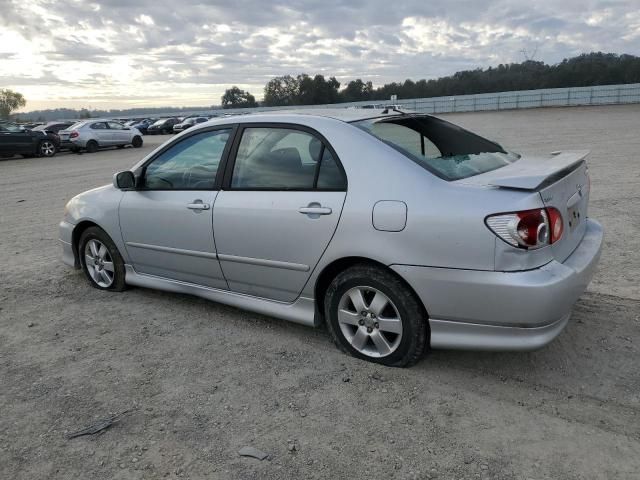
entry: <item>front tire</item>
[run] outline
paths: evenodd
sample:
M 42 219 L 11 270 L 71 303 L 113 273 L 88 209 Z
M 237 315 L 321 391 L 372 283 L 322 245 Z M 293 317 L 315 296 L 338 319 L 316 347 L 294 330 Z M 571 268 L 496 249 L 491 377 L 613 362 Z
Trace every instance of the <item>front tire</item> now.
M 421 303 L 400 278 L 378 266 L 362 264 L 352 267 L 338 274 L 330 284 L 325 295 L 324 306 L 327 328 L 337 346 L 343 351 L 355 357 L 388 366 L 403 367 L 415 364 L 424 354 L 427 348 L 428 335 L 427 320 Z
M 122 291 L 126 289 L 125 278 L 125 271 L 124 262 L 118 251 L 117 247 L 105 231 L 98 227 L 90 227 L 83 232 L 80 238 L 78 250 L 81 265 L 85 275 L 93 287 L 103 290 L 116 291 Z
M 143 141 L 141 137 L 139 136 L 135 136 L 132 140 L 132 145 L 134 148 L 138 148 L 142 147 L 143 143 Z

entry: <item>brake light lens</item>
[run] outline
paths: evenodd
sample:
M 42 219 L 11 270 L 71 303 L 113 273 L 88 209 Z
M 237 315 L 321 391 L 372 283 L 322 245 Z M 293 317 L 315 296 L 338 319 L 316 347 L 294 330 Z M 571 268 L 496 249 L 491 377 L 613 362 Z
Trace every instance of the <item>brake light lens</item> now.
M 557 242 L 562 236 L 563 232 L 563 222 L 562 217 L 560 213 L 557 209 L 553 208 L 548 208 L 547 211 L 548 211 L 551 235 L 550 242 L 551 243 Z
M 563 231 L 562 217 L 559 211 L 554 208 L 537 209 L 492 215 L 487 217 L 485 222 L 491 231 L 504 241 L 513 246 L 526 249 L 537 249 L 552 244 L 561 238 Z
M 70 138 L 77 138 L 79 136 L 79 132 L 76 130 L 75 130 L 70 133 Z

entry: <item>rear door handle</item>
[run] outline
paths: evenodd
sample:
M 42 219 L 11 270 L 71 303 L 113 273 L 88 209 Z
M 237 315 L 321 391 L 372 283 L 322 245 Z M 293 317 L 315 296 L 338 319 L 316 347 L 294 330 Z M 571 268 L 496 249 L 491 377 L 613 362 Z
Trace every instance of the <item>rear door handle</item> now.
M 303 214 L 314 215 L 329 215 L 332 213 L 332 209 L 328 207 L 314 206 L 308 206 L 306 207 L 301 207 L 299 208 L 299 212 Z
M 187 208 L 193 210 L 199 211 L 204 210 L 209 210 L 210 206 L 209 204 L 204 203 L 200 200 L 195 200 L 194 202 L 187 205 Z

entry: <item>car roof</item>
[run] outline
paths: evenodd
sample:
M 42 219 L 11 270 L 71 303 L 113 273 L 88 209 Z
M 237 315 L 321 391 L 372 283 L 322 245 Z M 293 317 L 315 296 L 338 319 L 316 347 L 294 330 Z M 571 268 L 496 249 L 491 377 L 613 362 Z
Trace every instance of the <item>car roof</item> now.
M 326 117 L 346 122 L 354 122 L 362 120 L 383 117 L 385 118 L 415 112 L 400 112 L 382 108 L 377 109 L 341 108 L 306 108 L 304 109 L 297 109 L 275 110 L 252 113 L 251 116 L 254 119 L 262 115 L 277 116 L 304 115 Z

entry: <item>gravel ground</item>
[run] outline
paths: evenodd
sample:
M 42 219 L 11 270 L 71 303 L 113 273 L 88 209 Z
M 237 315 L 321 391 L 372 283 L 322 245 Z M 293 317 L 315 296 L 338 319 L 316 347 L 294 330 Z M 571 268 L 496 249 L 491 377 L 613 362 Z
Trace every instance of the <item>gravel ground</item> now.
M 61 154 L 52 159 L 0 160 L 0 476 L 9 479 L 205 478 L 210 479 L 388 478 L 445 479 L 633 479 L 640 471 L 640 290 L 639 179 L 636 159 L 640 146 L 640 105 L 446 115 L 442 116 L 499 140 L 514 150 L 527 152 L 590 147 L 593 188 L 591 214 L 605 224 L 607 236 L 601 267 L 588 292 L 582 297 L 566 330 L 550 346 L 533 353 L 490 353 L 435 351 L 413 369 L 389 369 L 348 358 L 336 350 L 323 330 L 314 330 L 191 297 L 136 288 L 121 294 L 106 294 L 90 287 L 81 274 L 62 265 L 56 230 L 65 202 L 80 191 L 109 182 L 113 172 L 127 167 L 165 137 L 146 137 L 144 149 L 111 150 L 92 155 Z M 67 440 L 65 435 L 102 417 L 125 409 L 135 409 L 104 433 Z M 250 445 L 270 454 L 264 461 L 240 457 L 237 451 Z

